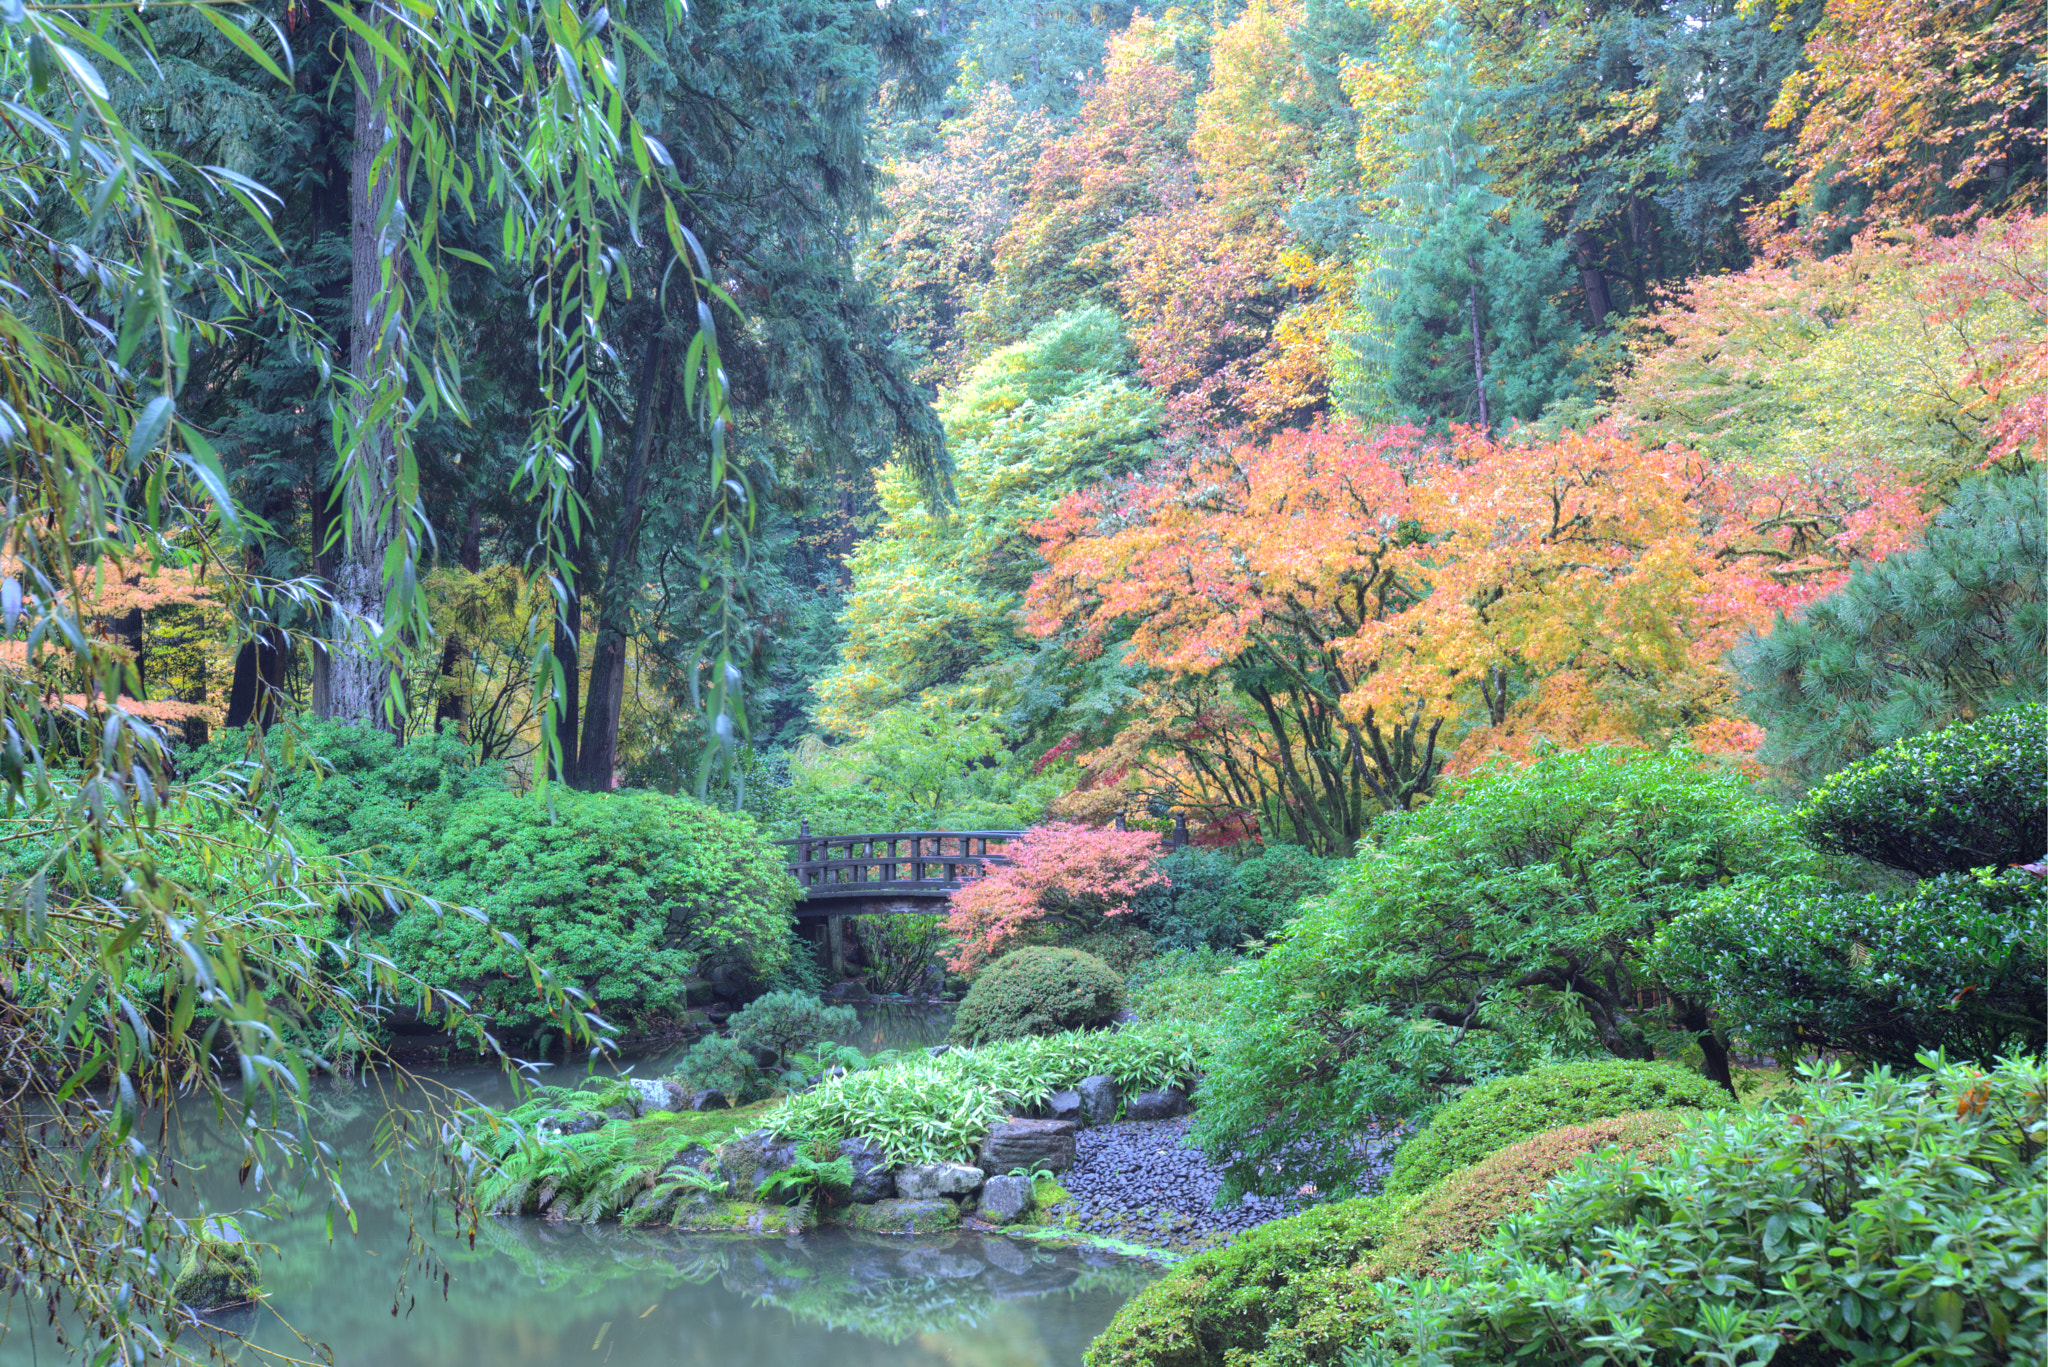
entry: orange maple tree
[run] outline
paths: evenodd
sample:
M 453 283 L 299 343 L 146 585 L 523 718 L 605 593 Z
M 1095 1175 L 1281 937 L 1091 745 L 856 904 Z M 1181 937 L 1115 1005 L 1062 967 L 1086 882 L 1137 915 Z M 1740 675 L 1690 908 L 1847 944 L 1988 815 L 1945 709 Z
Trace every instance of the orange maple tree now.
M 1920 522 L 1916 488 L 1879 470 L 1740 475 L 1679 447 L 1640 447 L 1607 425 L 1545 441 L 1487 438 L 1469 431 L 1434 445 L 1414 429 L 1319 426 L 1172 471 L 1095 489 L 1067 501 L 1037 531 L 1049 566 L 1026 597 L 1029 627 L 1082 654 L 1114 647 L 1161 678 L 1209 682 L 1206 698 L 1191 693 L 1080 759 L 1096 778 L 1150 781 L 1183 806 L 1248 807 L 1290 820 L 1307 844 L 1347 850 L 1375 812 L 1426 796 L 1454 743 L 1460 769 L 1494 753 L 1524 754 L 1544 743 L 1686 743 L 1741 754 L 1755 739 L 1732 715 L 1732 681 L 1719 662 L 1742 633 L 1838 584 L 1852 563 L 1897 549 Z M 1233 782 L 1232 768 L 1257 772 L 1256 782 Z

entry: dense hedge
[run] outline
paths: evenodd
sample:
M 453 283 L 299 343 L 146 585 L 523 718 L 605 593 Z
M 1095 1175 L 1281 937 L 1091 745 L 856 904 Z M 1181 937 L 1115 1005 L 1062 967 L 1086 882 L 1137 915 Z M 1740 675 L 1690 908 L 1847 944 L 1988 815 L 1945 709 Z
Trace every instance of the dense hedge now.
M 1804 832 L 1821 848 L 1858 855 L 1920 877 L 2032 862 L 2048 848 L 2048 704 L 2012 709 L 1890 745 L 1818 784 L 1797 816 Z
M 1079 950 L 1029 946 L 1003 955 L 978 973 L 957 1009 L 951 1036 L 957 1043 L 980 1044 L 1107 1024 L 1122 1005 L 1123 979 L 1102 959 Z
M 1702 1118 L 1654 1166 L 1595 1161 L 1562 1172 L 1535 1209 L 1512 1220 L 1480 1251 L 1447 1258 L 1442 1279 L 1382 1287 L 1383 1303 L 1356 1327 L 1355 1367 L 1489 1367 L 1499 1364 L 1876 1363 L 2034 1364 L 2048 1358 L 2048 1268 L 2041 1238 L 2048 1219 L 2048 1077 L 2040 1060 L 2008 1060 L 1991 1072 L 1945 1063 L 1910 1079 L 1881 1068 L 1852 1083 L 1838 1067 L 1814 1075 L 1782 1104 Z
M 1503 1219 L 1532 1207 L 1550 1180 L 1578 1160 L 1613 1146 L 1644 1160 L 1662 1156 L 1687 1120 L 1680 1112 L 1657 1112 L 1618 1117 L 1553 1130 L 1524 1141 L 1444 1180 L 1413 1199 L 1368 1198 L 1329 1205 L 1254 1229 L 1224 1248 L 1195 1256 L 1131 1300 L 1089 1350 L 1086 1367 L 1295 1367 L 1341 1363 L 1347 1345 L 1380 1303 L 1378 1283 L 1389 1276 L 1431 1274 L 1447 1254 L 1477 1246 Z
M 1734 1103 L 1728 1092 L 1694 1073 L 1670 1064 L 1600 1060 L 1552 1065 L 1530 1073 L 1493 1079 L 1474 1087 L 1437 1113 L 1425 1128 L 1398 1149 L 1384 1192 L 1393 1197 L 1412 1195 L 1503 1148 L 1546 1130 L 1630 1113 L 1678 1108 L 1712 1110 Z
M 1795 1059 L 1817 1048 L 1904 1067 L 1928 1049 L 1986 1062 L 2016 1050 L 2038 1051 L 2048 1044 L 2048 959 L 2048 880 L 2015 869 L 1985 870 L 1930 879 L 1905 898 L 1850 894 L 1811 880 L 1749 881 L 1726 890 L 1661 932 L 1656 959 L 1660 972 L 1673 987 L 1711 1000 L 1721 1021 L 1756 1045 Z
M 623 1023 L 681 1007 L 685 979 L 726 965 L 759 982 L 778 972 L 792 953 L 792 908 L 799 891 L 753 820 L 682 799 L 636 792 L 586 794 L 557 789 L 548 801 L 501 792 L 482 795 L 455 810 L 437 848 L 446 873 L 434 890 L 447 903 L 478 906 L 490 916 L 487 925 L 453 912 L 407 911 L 391 935 L 395 954 L 424 978 L 462 992 L 500 1028 L 526 1028 L 542 1020 L 537 997 L 505 935 L 513 936 L 542 965 L 589 994 L 599 1011 Z
M 1341 862 L 1317 857 L 1300 846 L 1275 845 L 1241 861 L 1219 851 L 1195 847 L 1174 851 L 1157 862 L 1171 880 L 1169 885 L 1147 889 L 1134 899 L 1133 909 L 1140 922 L 1155 935 L 1162 950 L 1235 950 L 1244 940 L 1268 938 L 1291 920 L 1305 900 L 1327 890 Z

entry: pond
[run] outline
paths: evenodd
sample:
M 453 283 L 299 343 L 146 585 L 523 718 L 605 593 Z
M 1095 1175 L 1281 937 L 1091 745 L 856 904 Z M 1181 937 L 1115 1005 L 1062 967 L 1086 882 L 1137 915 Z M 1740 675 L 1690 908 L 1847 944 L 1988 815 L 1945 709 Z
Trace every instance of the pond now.
M 243 1217 L 248 1235 L 267 1246 L 262 1262 L 266 1301 L 228 1324 L 265 1348 L 305 1359 L 309 1342 L 327 1344 L 340 1367 L 549 1367 L 585 1363 L 627 1367 L 751 1364 L 769 1367 L 949 1364 L 953 1367 L 1073 1367 L 1126 1298 L 1159 1273 L 1145 1263 L 991 1236 L 885 1239 L 830 1230 L 796 1239 L 759 1240 L 510 1219 L 485 1221 L 474 1247 L 446 1232 L 432 1240 L 437 1263 L 407 1263 L 407 1219 L 396 1180 L 366 1162 L 391 1106 L 376 1087 L 327 1081 L 316 1094 L 320 1136 L 345 1159 L 360 1232 L 352 1238 L 342 1223 L 328 1242 L 324 1196 L 271 1192 L 272 1217 Z M 212 1116 L 184 1114 L 179 1150 L 200 1169 L 183 1190 L 213 1211 L 257 1204 L 237 1183 L 235 1166 L 208 1137 Z M 863 1028 L 847 1040 L 866 1051 L 916 1046 L 934 1027 L 914 1012 L 863 1009 Z M 0 1365 L 62 1360 L 45 1329 L 39 1341 L 18 1316 L 0 1335 Z M 501 1073 L 451 1068 L 432 1079 L 494 1105 L 507 1105 L 512 1093 Z M 634 1070 L 651 1076 L 665 1060 L 650 1060 Z

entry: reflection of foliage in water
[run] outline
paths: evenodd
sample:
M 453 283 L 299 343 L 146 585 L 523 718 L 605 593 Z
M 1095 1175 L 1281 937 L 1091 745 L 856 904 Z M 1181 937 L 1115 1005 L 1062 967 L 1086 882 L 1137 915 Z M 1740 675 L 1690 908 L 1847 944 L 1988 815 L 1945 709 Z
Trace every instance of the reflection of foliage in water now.
M 513 1264 L 525 1277 L 590 1298 L 615 1279 L 654 1275 L 673 1283 L 704 1284 L 715 1279 L 760 1307 L 778 1307 L 801 1321 L 898 1345 L 923 1336 L 972 1328 L 1017 1298 L 1131 1295 L 1157 1275 L 1157 1269 L 1135 1262 L 1088 1267 L 1071 1252 L 1030 1251 L 1013 1245 L 1022 1272 L 989 1267 L 984 1274 L 951 1276 L 900 1271 L 899 1256 L 920 1254 L 979 1262 L 961 1240 L 908 1240 L 887 1246 L 854 1244 L 830 1236 L 778 1242 L 723 1236 L 693 1238 L 609 1228 L 549 1226 L 526 1220 L 487 1220 L 481 1225 L 479 1246 L 500 1269 Z

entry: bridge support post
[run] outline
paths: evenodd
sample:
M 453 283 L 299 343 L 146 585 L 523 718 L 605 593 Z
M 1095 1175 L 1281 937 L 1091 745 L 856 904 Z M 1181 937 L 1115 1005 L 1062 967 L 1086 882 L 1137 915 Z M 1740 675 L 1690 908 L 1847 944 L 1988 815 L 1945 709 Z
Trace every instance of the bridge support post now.
M 827 917 L 827 941 L 830 970 L 835 981 L 843 981 L 846 976 L 845 937 L 845 917 L 836 915 Z

